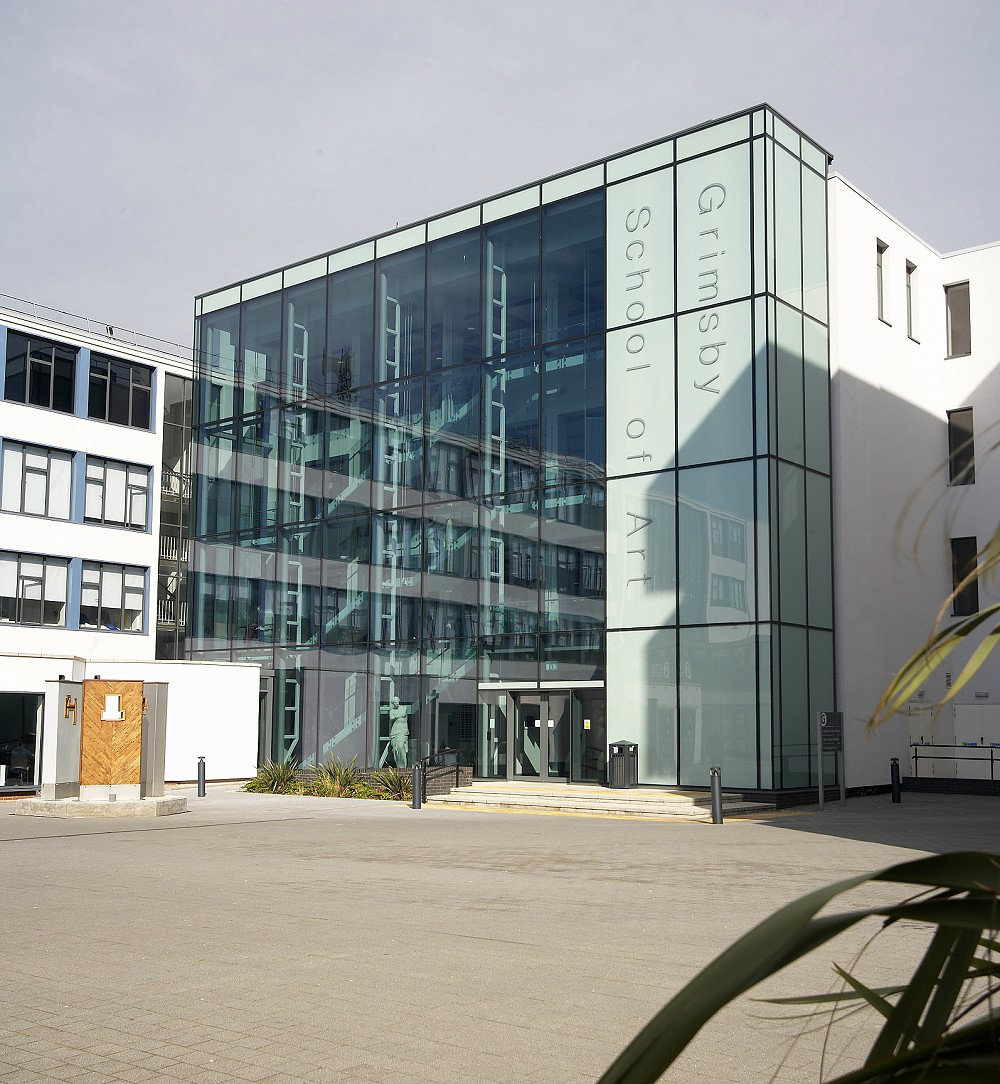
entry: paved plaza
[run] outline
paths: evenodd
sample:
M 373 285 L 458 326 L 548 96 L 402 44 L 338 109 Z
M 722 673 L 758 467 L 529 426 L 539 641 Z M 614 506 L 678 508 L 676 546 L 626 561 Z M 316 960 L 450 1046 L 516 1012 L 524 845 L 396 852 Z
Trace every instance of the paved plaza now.
M 593 1081 L 640 1026 L 705 963 L 780 904 L 831 880 L 939 850 L 999 849 L 1000 800 L 988 798 L 907 795 L 898 807 L 885 796 L 718 826 L 677 821 L 423 809 L 376 802 L 246 795 L 218 786 L 181 816 L 145 821 L 65 821 L 9 816 L 11 803 L 0 803 L 0 906 L 6 934 L 1 998 L 0 1082 L 210 1081 Z M 747 1000 L 719 1014 L 666 1080 L 703 1082 L 816 1081 L 824 1031 L 769 1005 Z M 805 993 L 833 989 L 832 960 L 850 965 L 871 928 L 854 932 L 786 975 L 781 992 Z M 896 929 L 893 951 L 864 958 L 866 979 L 890 981 L 924 943 L 922 929 Z M 862 1049 L 867 1035 L 849 1024 L 847 1036 L 830 1044 L 827 1061 Z

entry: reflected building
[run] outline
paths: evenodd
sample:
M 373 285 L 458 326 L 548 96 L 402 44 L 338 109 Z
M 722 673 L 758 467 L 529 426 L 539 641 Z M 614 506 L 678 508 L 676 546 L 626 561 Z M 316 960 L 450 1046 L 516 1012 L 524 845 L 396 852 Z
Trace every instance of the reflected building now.
M 626 738 L 640 743 L 640 782 L 705 786 L 710 765 L 720 764 L 729 786 L 766 791 L 806 786 L 815 768 L 810 712 L 834 706 L 825 152 L 771 110 L 761 107 L 196 299 L 197 373 L 189 657 L 259 662 L 266 679 L 260 754 L 309 764 L 330 757 L 401 769 L 441 750 L 455 750 L 479 777 L 604 782 L 609 741 Z

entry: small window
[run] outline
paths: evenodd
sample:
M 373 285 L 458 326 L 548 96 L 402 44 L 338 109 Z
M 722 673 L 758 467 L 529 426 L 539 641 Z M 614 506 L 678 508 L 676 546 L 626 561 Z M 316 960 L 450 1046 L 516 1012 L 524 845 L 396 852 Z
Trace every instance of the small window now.
M 72 414 L 74 407 L 74 379 L 77 349 L 62 344 L 34 339 L 9 331 L 7 341 L 4 395 L 6 400 L 28 404 Z
M 951 539 L 952 559 L 952 573 L 953 591 L 957 592 L 953 599 L 953 615 L 958 616 L 967 616 L 977 613 L 979 608 L 978 580 L 974 579 L 959 590 L 959 586 L 976 567 L 978 547 L 976 537 L 965 537 Z
M 876 278 L 877 300 L 877 313 L 880 320 L 887 322 L 887 301 L 885 291 L 885 282 L 884 271 L 887 260 L 888 245 L 880 240 L 876 241 Z
M 2 451 L 2 490 L 0 494 L 0 507 L 5 511 L 23 513 L 64 520 L 70 518 L 71 472 L 72 457 L 70 453 L 4 440 Z
M 86 467 L 85 502 L 84 515 L 85 521 L 126 527 L 137 530 L 146 530 L 148 521 L 148 505 L 149 471 L 148 467 L 88 456 Z
M 143 632 L 145 594 L 145 570 L 138 567 L 84 561 L 82 575 L 80 615 L 80 627 L 112 631 Z
M 953 357 L 971 354 L 971 317 L 969 281 L 945 287 L 947 326 L 947 357 Z
M 948 412 L 949 478 L 950 485 L 968 485 L 975 483 L 975 461 L 973 419 L 972 407 Z
M 93 353 L 91 359 L 88 407 L 89 417 L 135 428 L 150 429 L 150 401 L 153 370 L 149 367 Z
M 0 552 L 0 623 L 10 623 L 65 627 L 69 562 L 65 559 L 38 555 Z
M 916 266 L 907 260 L 905 267 L 907 334 L 910 339 L 917 340 L 916 309 Z

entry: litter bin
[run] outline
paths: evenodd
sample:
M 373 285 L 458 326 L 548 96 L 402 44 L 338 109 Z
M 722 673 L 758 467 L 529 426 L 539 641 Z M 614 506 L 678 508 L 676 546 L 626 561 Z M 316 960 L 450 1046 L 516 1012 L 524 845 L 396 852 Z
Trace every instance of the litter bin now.
M 627 741 L 619 741 L 609 744 L 608 772 L 609 786 L 613 789 L 625 789 L 637 786 L 638 782 L 638 744 Z

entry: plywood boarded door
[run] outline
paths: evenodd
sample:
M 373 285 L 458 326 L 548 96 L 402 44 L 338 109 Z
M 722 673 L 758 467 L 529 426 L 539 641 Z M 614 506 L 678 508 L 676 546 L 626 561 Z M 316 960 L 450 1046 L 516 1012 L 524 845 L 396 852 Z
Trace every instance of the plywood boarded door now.
M 81 740 L 80 786 L 99 785 L 139 784 L 141 780 L 142 716 L 143 686 L 141 681 L 92 680 L 84 682 L 83 703 L 83 725 Z

